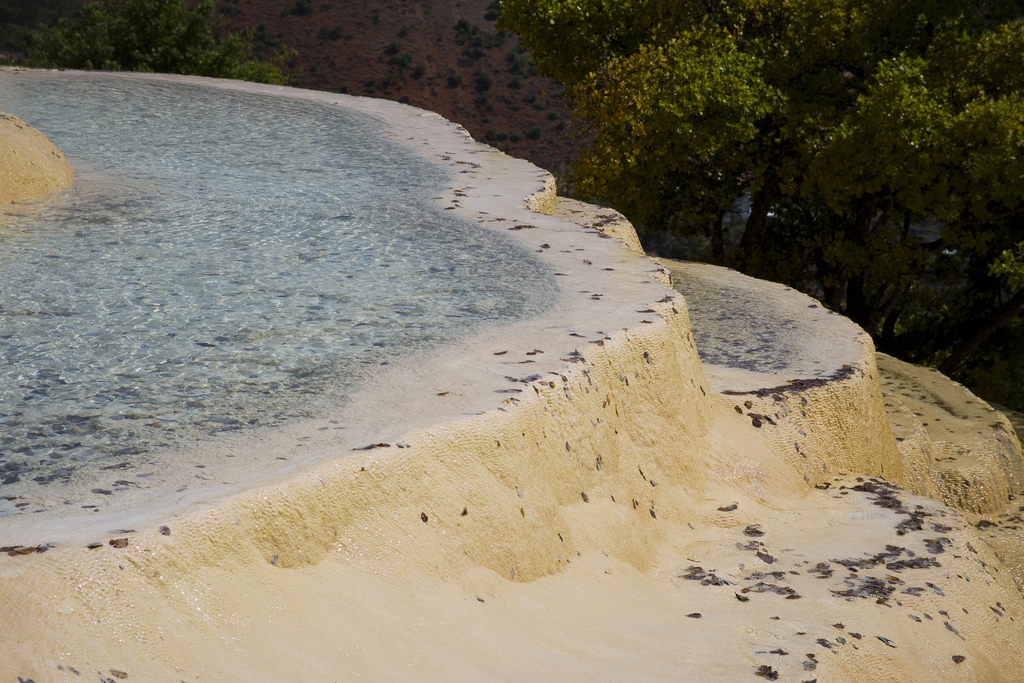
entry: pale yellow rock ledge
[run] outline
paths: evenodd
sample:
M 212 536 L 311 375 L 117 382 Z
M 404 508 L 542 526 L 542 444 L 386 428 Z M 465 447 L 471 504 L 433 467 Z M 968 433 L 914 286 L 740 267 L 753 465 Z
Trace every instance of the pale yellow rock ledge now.
M 0 203 L 4 204 L 37 198 L 66 188 L 73 181 L 73 171 L 61 151 L 40 132 L 14 116 L 0 111 Z
M 693 681 L 908 681 L 1019 681 L 1024 659 L 1019 626 L 1024 600 L 970 521 L 951 509 L 869 478 L 903 482 L 897 445 L 886 424 L 870 339 L 846 334 L 852 371 L 778 394 L 792 411 L 757 393 L 782 384 L 719 370 L 713 386 L 696 352 L 686 300 L 655 283 L 662 267 L 609 239 L 522 207 L 529 192 L 551 197 L 546 173 L 471 141 L 453 123 L 391 102 L 281 88 L 280 95 L 335 104 L 386 122 L 394 137 L 458 171 L 440 202 L 534 252 L 558 277 L 560 297 L 550 309 L 478 334 L 381 375 L 335 415 L 344 432 L 313 421 L 196 450 L 170 479 L 203 462 L 205 474 L 247 471 L 260 458 L 287 458 L 286 469 L 261 479 L 250 473 L 245 489 L 160 487 L 168 494 L 98 513 L 62 503 L 50 512 L 9 514 L 0 548 L 0 680 L 79 681 L 82 673 L 144 681 Z M 842 321 L 807 305 L 801 309 L 818 340 Z M 190 79 L 189 83 L 260 93 L 279 92 L 269 86 Z M 845 337 L 838 332 L 814 346 L 832 358 Z M 114 75 L 123 78 L 186 82 L 185 77 Z M 756 426 L 750 410 L 766 419 L 771 406 L 774 424 Z M 806 430 L 798 451 L 785 433 Z M 784 300 L 764 283 L 754 291 Z

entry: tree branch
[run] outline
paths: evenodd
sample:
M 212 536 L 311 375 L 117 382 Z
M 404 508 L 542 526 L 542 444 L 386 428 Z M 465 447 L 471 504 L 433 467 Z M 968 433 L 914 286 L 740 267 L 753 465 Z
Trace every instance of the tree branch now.
M 990 322 L 980 328 L 969 338 L 948 358 L 938 367 L 939 371 L 947 375 L 953 372 L 984 342 L 993 334 L 1024 310 L 1024 288 L 1015 293 Z
M 892 293 L 880 307 L 876 307 L 867 317 L 866 331 L 874 337 L 876 328 L 881 321 L 885 319 L 896 306 L 900 298 L 907 289 L 911 279 L 917 277 L 932 260 L 945 246 L 944 237 L 929 244 L 925 247 L 925 257 L 920 259 L 914 259 L 911 266 L 907 271 L 897 282 Z

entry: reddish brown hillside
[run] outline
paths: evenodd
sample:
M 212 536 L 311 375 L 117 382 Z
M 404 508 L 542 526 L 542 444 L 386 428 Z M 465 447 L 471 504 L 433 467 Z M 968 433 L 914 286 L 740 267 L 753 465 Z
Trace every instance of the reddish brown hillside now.
M 434 111 L 465 126 L 474 137 L 561 175 L 581 145 L 568 137 L 568 112 L 561 101 L 562 85 L 535 75 L 531 62 L 514 35 L 498 33 L 493 24 L 500 6 L 492 0 L 249 0 L 218 0 L 218 10 L 231 27 L 253 27 L 260 47 L 271 52 L 278 43 L 295 49 L 300 86 L 396 100 Z

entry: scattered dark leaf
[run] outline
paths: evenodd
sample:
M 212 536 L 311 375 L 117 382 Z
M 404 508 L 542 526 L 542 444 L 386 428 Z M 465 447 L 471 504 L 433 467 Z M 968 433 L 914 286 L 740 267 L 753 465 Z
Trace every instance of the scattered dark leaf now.
M 941 537 L 934 539 L 924 539 L 924 543 L 928 552 L 931 554 L 941 554 L 945 552 L 944 545 L 951 545 L 951 542 L 949 538 Z
M 696 566 L 691 566 L 685 570 L 678 576 L 683 579 L 700 581 L 702 585 L 709 586 L 715 586 L 730 585 L 730 581 L 717 577 L 714 573 L 705 571 L 702 567 Z
M 820 562 L 813 568 L 806 571 L 809 573 L 814 574 L 818 574 L 817 578 L 830 578 L 835 571 L 829 567 L 831 566 L 827 563 Z

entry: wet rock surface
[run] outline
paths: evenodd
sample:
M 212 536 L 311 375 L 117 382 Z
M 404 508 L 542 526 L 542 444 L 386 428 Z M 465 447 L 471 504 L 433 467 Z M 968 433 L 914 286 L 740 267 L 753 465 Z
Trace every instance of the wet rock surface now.
M 809 297 L 784 286 L 757 280 L 728 269 L 709 265 L 661 260 L 672 274 L 672 286 L 686 298 L 694 338 L 703 362 L 708 365 L 792 379 L 827 380 L 843 366 L 856 363 L 862 351 L 856 340 L 863 332 L 848 320 L 829 311 Z M 761 388 L 780 383 L 767 378 Z

